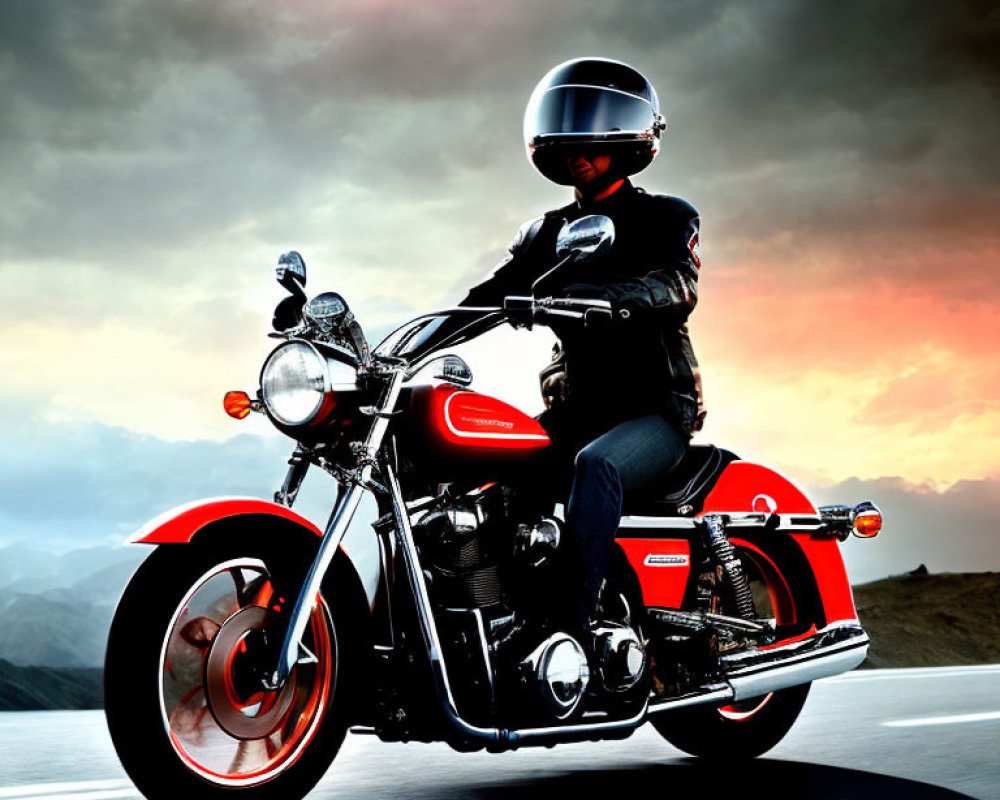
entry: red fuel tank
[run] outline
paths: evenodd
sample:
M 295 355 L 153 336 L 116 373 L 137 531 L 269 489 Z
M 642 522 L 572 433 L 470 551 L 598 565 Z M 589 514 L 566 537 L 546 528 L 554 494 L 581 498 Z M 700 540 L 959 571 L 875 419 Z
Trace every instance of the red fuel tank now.
M 450 459 L 498 461 L 520 460 L 538 453 L 548 447 L 550 441 L 548 435 L 536 420 L 512 406 L 495 398 L 447 384 L 416 387 L 411 396 L 411 424 L 416 435 L 435 457 Z

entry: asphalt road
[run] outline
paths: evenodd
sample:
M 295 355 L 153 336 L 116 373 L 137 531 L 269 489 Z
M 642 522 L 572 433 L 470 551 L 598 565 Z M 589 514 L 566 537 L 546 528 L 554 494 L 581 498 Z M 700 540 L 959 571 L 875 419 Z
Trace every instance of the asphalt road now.
M 566 745 L 501 754 L 461 754 L 444 745 L 384 744 L 370 736 L 350 736 L 327 775 L 309 797 L 348 800 L 384 798 L 411 800 L 550 800 L 556 794 L 567 800 L 631 795 L 669 800 L 752 797 L 827 800 L 947 800 L 968 797 L 990 800 L 1000 797 L 1000 665 L 949 669 L 862 671 L 816 683 L 796 725 L 779 746 L 741 771 L 709 767 L 673 749 L 648 725 L 625 741 Z M 101 712 L 12 712 L 0 714 L 0 800 L 108 800 L 140 797 L 125 776 L 112 749 Z

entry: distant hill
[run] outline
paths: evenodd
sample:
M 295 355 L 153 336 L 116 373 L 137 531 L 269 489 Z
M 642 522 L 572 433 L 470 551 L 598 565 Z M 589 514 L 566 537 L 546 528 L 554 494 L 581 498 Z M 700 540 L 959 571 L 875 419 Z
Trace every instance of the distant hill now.
M 84 669 L 63 669 L 40 667 L 18 667 L 0 658 L 0 711 L 60 709 L 94 709 L 102 707 L 101 670 L 96 668 Z
M 922 566 L 911 573 L 853 587 L 858 615 L 872 642 L 868 658 L 863 666 L 875 668 L 944 666 L 1000 663 L 1000 572 L 931 574 Z
M 133 571 L 146 552 L 136 548 L 96 547 L 76 550 L 55 558 L 21 547 L 0 548 L 0 658 L 19 666 L 76 667 L 98 667 L 102 664 L 107 633 L 117 600 Z

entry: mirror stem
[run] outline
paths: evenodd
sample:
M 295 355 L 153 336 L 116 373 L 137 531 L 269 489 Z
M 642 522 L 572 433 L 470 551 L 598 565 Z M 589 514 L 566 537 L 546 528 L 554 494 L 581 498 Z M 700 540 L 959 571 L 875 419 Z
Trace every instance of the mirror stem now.
M 568 256 L 559 262 L 551 269 L 538 278 L 532 285 L 531 290 L 532 297 L 547 296 L 546 287 L 553 282 L 554 277 L 567 265 L 576 260 L 577 252 L 571 252 Z

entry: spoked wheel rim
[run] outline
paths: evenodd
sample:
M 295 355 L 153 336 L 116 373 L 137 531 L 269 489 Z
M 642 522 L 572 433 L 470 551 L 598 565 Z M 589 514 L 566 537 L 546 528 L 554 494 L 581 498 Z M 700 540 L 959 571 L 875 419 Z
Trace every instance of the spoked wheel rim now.
M 736 545 L 747 576 L 758 619 L 773 618 L 779 626 L 794 624 L 797 618 L 794 596 L 785 578 L 775 562 L 761 550 L 748 542 L 742 541 Z M 726 720 L 737 723 L 751 720 L 773 700 L 774 691 L 762 696 L 751 698 L 717 708 L 718 714 Z
M 209 781 L 228 786 L 247 786 L 269 781 L 295 763 L 315 734 L 331 701 L 337 672 L 336 638 L 325 603 L 320 602 L 313 612 L 302 643 L 311 656 L 298 662 L 284 688 L 275 692 L 262 691 L 253 676 L 262 665 L 263 633 L 271 614 L 281 608 L 286 598 L 276 596 L 265 564 L 256 558 L 239 558 L 216 565 L 195 581 L 173 614 L 160 652 L 160 706 L 162 721 L 174 751 L 186 767 Z

